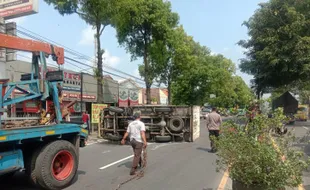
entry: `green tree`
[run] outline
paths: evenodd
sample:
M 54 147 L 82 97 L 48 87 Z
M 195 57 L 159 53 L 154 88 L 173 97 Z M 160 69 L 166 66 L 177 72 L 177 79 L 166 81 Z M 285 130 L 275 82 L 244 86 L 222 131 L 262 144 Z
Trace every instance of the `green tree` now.
M 155 41 L 153 45 L 158 48 L 152 48 L 150 54 L 150 58 L 155 64 L 155 68 L 153 68 L 154 73 L 157 77 L 158 82 L 163 84 L 167 86 L 168 92 L 168 103 L 170 104 L 172 103 L 171 94 L 171 88 L 172 84 L 177 77 L 182 74 L 183 71 L 187 69 L 188 63 L 187 57 L 190 51 L 190 47 L 186 44 L 192 39 L 188 37 L 183 28 L 183 26 L 179 26 L 168 31 L 165 39 L 161 40 Z
M 43 0 L 50 5 L 53 4 L 54 8 L 58 10 L 61 15 L 72 14 L 77 14 L 88 24 L 94 27 L 96 32 L 95 33 L 96 38 L 97 42 L 97 67 L 94 71 L 95 75 L 97 79 L 98 86 L 97 87 L 97 100 L 99 103 L 103 103 L 103 66 L 102 57 L 104 53 L 104 49 L 101 49 L 101 42 L 100 37 L 107 26 L 111 25 L 113 16 L 115 14 L 113 0 Z
M 233 76 L 234 90 L 234 91 L 236 95 L 235 98 L 236 96 L 235 104 L 239 106 L 240 107 L 244 107 L 250 103 L 254 98 L 254 95 L 251 90 L 240 76 Z
M 248 21 L 244 22 L 244 24 L 248 29 L 249 40 L 241 40 L 238 44 L 247 49 L 246 58 L 241 61 L 240 69 L 244 72 L 253 75 L 258 95 L 265 89 L 269 87 L 277 88 L 294 82 L 300 80 L 304 81 L 309 80 L 310 66 L 310 9 L 310 1 L 284 0 L 270 0 L 269 2 L 260 4 L 260 7 Z
M 115 18 L 114 23 L 117 33 L 118 42 L 123 46 L 126 47 L 127 52 L 131 53 L 131 59 L 134 60 L 143 56 L 143 67 L 140 67 L 140 71 L 144 69 L 142 75 L 145 81 L 146 87 L 147 104 L 151 103 L 150 89 L 156 77 L 154 74 L 155 64 L 158 64 L 150 58 L 150 53 L 153 49 L 158 47 L 156 42 L 162 40 L 166 37 L 166 33 L 172 28 L 176 27 L 179 19 L 178 15 L 172 12 L 170 2 L 164 2 L 161 0 L 118 0 L 116 8 L 117 10 L 117 14 Z
M 198 43 L 194 41 L 192 37 L 189 36 L 185 38 L 185 45 L 181 46 L 174 58 L 173 62 L 180 65 L 178 74 L 173 80 L 171 86 L 172 100 L 173 104 L 182 105 L 180 104 L 191 105 L 202 105 L 206 95 L 209 91 L 210 72 L 213 71 L 208 63 L 208 59 L 210 55 L 210 50 L 207 48 L 202 46 Z

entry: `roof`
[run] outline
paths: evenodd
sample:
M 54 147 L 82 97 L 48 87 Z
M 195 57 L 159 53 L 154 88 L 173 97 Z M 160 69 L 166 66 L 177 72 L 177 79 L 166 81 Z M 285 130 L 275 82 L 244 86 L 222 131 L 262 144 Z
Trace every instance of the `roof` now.
M 133 79 L 129 78 L 128 79 L 122 80 L 119 81 L 120 86 L 121 85 L 128 82 L 134 85 L 135 87 L 140 89 L 141 88 Z

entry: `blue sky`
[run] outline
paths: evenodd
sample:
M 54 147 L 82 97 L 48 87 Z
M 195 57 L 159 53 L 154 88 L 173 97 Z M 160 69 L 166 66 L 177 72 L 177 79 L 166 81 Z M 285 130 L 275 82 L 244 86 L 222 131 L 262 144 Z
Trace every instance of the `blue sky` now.
M 247 39 L 247 28 L 241 25 L 243 21 L 247 20 L 254 12 L 258 8 L 258 4 L 264 0 L 171 0 L 173 11 L 178 13 L 180 17 L 180 24 L 182 24 L 189 35 L 193 36 L 195 40 L 208 47 L 214 53 L 219 53 L 231 59 L 234 63 L 238 65 L 238 60 L 243 57 L 242 50 L 236 43 L 241 39 Z M 88 25 L 76 15 L 62 16 L 51 6 L 47 5 L 43 0 L 39 0 L 39 12 L 36 14 L 15 19 L 18 25 L 68 47 L 82 53 L 94 58 L 94 45 L 93 32 L 92 28 Z M 125 72 L 133 75 L 138 76 L 137 64 L 143 63 L 141 59 L 134 62 L 130 62 L 130 55 L 126 53 L 125 49 L 119 46 L 115 35 L 115 30 L 109 26 L 103 33 L 101 40 L 102 46 L 106 51 L 105 58 L 105 63 Z M 240 75 L 248 84 L 251 77 L 238 71 L 236 75 Z M 66 63 L 65 68 L 79 70 L 71 65 Z M 80 59 L 69 54 L 66 55 L 87 63 L 87 61 Z

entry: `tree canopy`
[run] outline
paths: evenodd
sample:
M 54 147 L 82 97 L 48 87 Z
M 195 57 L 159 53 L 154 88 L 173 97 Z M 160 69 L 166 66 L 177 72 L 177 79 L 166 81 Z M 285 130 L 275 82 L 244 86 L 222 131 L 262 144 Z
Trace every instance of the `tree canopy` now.
M 103 66 L 102 57 L 104 53 L 104 49 L 101 49 L 101 44 L 100 37 L 104 31 L 105 27 L 112 24 L 112 19 L 114 18 L 115 12 L 113 8 L 114 2 L 113 0 L 68 0 L 43 0 L 50 5 L 53 5 L 56 10 L 58 10 L 61 15 L 72 14 L 76 13 L 88 24 L 94 27 L 96 31 L 97 49 L 97 68 L 93 70 L 97 80 L 97 100 L 99 103 L 103 103 Z
M 243 72 L 250 74 L 254 76 L 254 83 L 259 94 L 266 88 L 270 87 L 277 88 L 283 86 L 288 85 L 300 80 L 303 81 L 309 80 L 310 74 L 310 1 L 284 0 L 270 0 L 269 2 L 260 4 L 260 7 L 248 21 L 244 22 L 244 24 L 248 29 L 249 39 L 240 41 L 239 45 L 246 49 L 246 57 L 242 59 L 240 67 Z
M 143 67 L 144 71 L 141 73 L 145 80 L 146 88 L 147 103 L 151 104 L 151 98 L 150 89 L 154 81 L 155 77 L 152 70 L 155 68 L 156 61 L 152 60 L 150 56 L 151 52 L 159 46 L 157 42 L 165 39 L 168 31 L 172 28 L 176 27 L 179 19 L 178 14 L 172 12 L 170 2 L 164 2 L 161 0 L 118 0 L 116 7 L 118 11 L 114 21 L 115 21 L 114 25 L 116 29 L 118 41 L 131 55 L 132 60 L 142 57 L 143 59 Z
M 139 69 L 140 74 L 144 79 L 146 86 L 147 105 L 151 103 L 151 99 L 150 88 L 155 81 L 168 87 L 169 95 L 169 104 L 200 105 L 207 103 L 217 106 L 224 107 L 229 107 L 237 105 L 242 106 L 246 105 L 253 97 L 250 89 L 244 82 L 241 77 L 235 76 L 235 64 L 230 60 L 221 55 L 213 55 L 209 48 L 196 42 L 192 36 L 188 35 L 182 25 L 179 25 L 179 17 L 177 13 L 172 12 L 170 2 L 161 0 L 103 0 L 99 1 L 95 0 L 44 0 L 48 3 L 51 4 L 63 15 L 76 13 L 85 21 L 96 29 L 96 35 L 98 43 L 98 49 L 97 54 L 98 60 L 96 73 L 98 77 L 98 101 L 102 102 L 102 85 L 99 81 L 102 77 L 102 55 L 104 52 L 101 48 L 100 41 L 100 37 L 106 26 L 110 25 L 115 28 L 119 44 L 127 50 L 131 55 L 132 60 L 142 59 Z

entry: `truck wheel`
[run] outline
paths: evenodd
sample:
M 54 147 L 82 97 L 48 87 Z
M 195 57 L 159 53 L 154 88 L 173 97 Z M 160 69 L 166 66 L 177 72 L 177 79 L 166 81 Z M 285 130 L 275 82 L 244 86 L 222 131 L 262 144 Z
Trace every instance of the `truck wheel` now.
M 76 174 L 78 166 L 78 157 L 76 153 L 76 147 L 71 143 L 67 141 L 63 140 L 60 140 L 49 143 L 46 147 L 42 149 L 36 161 L 36 174 L 37 180 L 40 186 L 47 189 L 51 190 L 55 190 L 62 189 L 68 187 L 71 183 L 73 179 Z
M 173 110 L 171 108 L 167 107 L 163 107 L 161 108 L 156 108 L 154 109 L 156 113 L 157 112 L 170 112 Z
M 121 108 L 115 107 L 109 107 L 109 111 L 117 113 L 122 113 L 125 111 Z
M 115 141 L 120 141 L 122 138 L 122 136 L 118 135 L 113 135 L 115 134 L 108 133 L 107 135 L 110 140 Z
M 182 118 L 178 117 L 174 117 L 170 119 L 168 127 L 170 127 L 168 128 L 174 132 L 178 132 L 182 131 L 182 130 L 184 127 L 184 122 Z
M 184 138 L 180 136 L 176 136 L 174 138 L 176 143 L 177 142 L 181 142 L 185 139 Z
M 38 147 L 30 154 L 26 156 L 25 161 L 25 166 L 26 170 L 25 172 L 29 179 L 31 184 L 35 186 L 38 184 L 37 181 L 36 172 L 35 174 L 36 161 L 39 154 L 42 148 L 43 147 Z
M 170 142 L 171 140 L 171 136 L 155 136 L 155 141 L 160 142 Z

